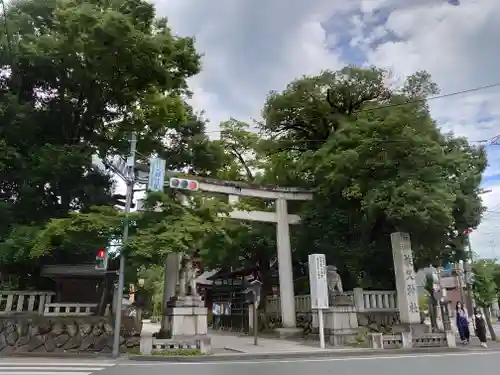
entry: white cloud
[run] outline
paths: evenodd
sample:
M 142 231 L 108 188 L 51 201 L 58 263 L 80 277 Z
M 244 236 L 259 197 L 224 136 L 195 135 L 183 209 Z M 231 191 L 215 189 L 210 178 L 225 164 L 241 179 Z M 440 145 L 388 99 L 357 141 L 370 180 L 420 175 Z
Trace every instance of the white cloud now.
M 390 67 L 396 75 L 407 75 L 416 70 L 424 69 L 430 72 L 445 94 L 500 82 L 498 45 L 494 37 L 500 33 L 500 9 L 496 0 L 463 0 L 459 7 L 451 7 L 445 2 L 434 1 L 433 7 L 428 3 L 419 6 L 403 7 L 391 12 L 384 27 L 402 40 L 383 44 L 372 50 L 366 48 L 369 62 L 382 67 Z M 435 117 L 445 131 L 452 131 L 473 141 L 488 139 L 500 133 L 500 109 L 498 105 L 500 98 L 500 88 L 492 88 L 462 95 L 431 101 L 431 108 Z M 500 184 L 492 186 L 492 192 L 484 196 L 484 201 L 489 211 L 485 213 L 483 222 L 480 227 L 472 236 L 474 250 L 484 256 L 494 256 L 496 246 L 500 244 L 500 238 L 497 221 L 500 217 L 495 211 L 500 211 Z M 489 167 L 484 176 L 492 176 L 500 173 L 500 148 L 491 145 L 488 149 L 489 157 Z
M 200 52 L 205 54 L 203 61 L 203 72 L 191 82 L 195 95 L 195 102 L 205 101 L 199 97 L 207 96 L 211 98 L 209 107 L 204 107 L 211 122 L 211 130 L 215 129 L 219 122 L 228 118 L 228 109 L 231 116 L 246 120 L 252 117 L 259 117 L 265 97 L 270 89 L 281 89 L 292 79 L 302 74 L 313 73 L 326 68 L 335 69 L 343 65 L 338 53 L 330 53 L 325 49 L 326 35 L 321 25 L 334 11 L 348 7 L 338 2 L 319 0 L 308 2 L 300 0 L 270 0 L 257 3 L 253 0 L 219 0 L 207 2 L 195 0 L 156 0 L 158 13 L 168 16 L 172 29 L 181 35 L 196 36 L 197 47 Z
M 479 229 L 471 233 L 471 246 L 473 251 L 482 257 L 493 258 L 500 256 L 500 244 L 499 227 L 498 223 L 500 219 L 500 183 L 496 183 L 488 188 L 492 191 L 483 195 L 483 202 L 487 209 L 483 216 L 483 221 Z
M 445 0 L 361 0 L 341 1 L 319 0 L 270 0 L 258 2 L 254 0 L 214 0 L 209 2 L 194 0 L 156 0 L 159 13 L 168 16 L 171 27 L 181 35 L 196 36 L 198 50 L 205 54 L 203 61 L 203 72 L 190 82 L 195 92 L 193 104 L 206 112 L 211 121 L 210 131 L 217 129 L 217 123 L 231 116 L 245 120 L 258 116 L 268 90 L 281 90 L 290 80 L 303 74 L 317 73 L 322 69 L 336 69 L 349 62 L 358 63 L 361 55 L 367 63 L 391 69 L 395 77 L 406 76 L 421 68 L 429 71 L 444 93 L 500 82 L 500 56 L 496 37 L 500 34 L 500 8 L 497 0 L 460 0 L 460 6 L 452 6 Z M 475 141 L 490 138 L 500 133 L 500 89 L 489 89 L 463 95 L 431 101 L 431 109 L 442 128 Z M 481 228 L 473 235 L 474 247 L 488 256 L 491 239 L 498 239 L 494 216 L 487 214 Z M 490 165 L 487 174 L 494 175 L 500 172 L 500 148 L 489 147 Z M 500 201 L 500 185 L 484 198 L 489 207 Z

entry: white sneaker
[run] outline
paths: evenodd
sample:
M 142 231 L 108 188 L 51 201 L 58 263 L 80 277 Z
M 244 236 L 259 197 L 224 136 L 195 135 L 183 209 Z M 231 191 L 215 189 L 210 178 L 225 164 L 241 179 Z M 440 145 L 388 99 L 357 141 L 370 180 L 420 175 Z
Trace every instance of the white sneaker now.
M 485 343 L 481 343 L 481 347 L 486 348 L 487 348 L 487 344 Z

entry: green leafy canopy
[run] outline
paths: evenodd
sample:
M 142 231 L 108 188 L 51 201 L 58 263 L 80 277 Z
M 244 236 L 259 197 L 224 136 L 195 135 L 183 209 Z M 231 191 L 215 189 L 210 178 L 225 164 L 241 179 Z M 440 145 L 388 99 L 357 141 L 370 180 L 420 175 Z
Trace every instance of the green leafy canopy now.
M 498 266 L 494 260 L 479 260 L 473 264 L 474 279 L 473 288 L 474 299 L 479 306 L 484 307 L 490 307 L 494 301 L 498 299 L 498 289 L 495 280 L 495 273 L 498 268 Z
M 186 102 L 190 94 L 186 80 L 200 71 L 200 56 L 196 53 L 193 39 L 176 36 L 169 28 L 165 19 L 157 19 L 153 5 L 143 0 L 46 0 L 12 0 L 0 22 L 10 33 L 0 33 L 0 93 L 0 214 L 0 249 L 6 253 L 0 257 L 19 264 L 29 261 L 30 245 L 36 239 L 34 254 L 50 253 L 55 258 L 57 251 L 69 253 L 92 242 L 94 248 L 103 242 L 105 236 L 98 229 L 113 216 L 91 210 L 91 206 L 112 206 L 114 202 L 112 176 L 92 165 L 92 157 L 127 153 L 129 133 L 135 131 L 139 137 L 138 153 L 147 156 L 154 153 L 168 158 L 170 168 L 178 168 L 195 163 L 196 169 L 203 172 L 214 168 L 218 161 L 206 162 L 199 157 L 211 145 L 204 133 L 204 124 Z M 88 236 L 81 235 L 82 246 L 76 241 L 76 227 L 81 228 L 90 226 Z M 48 223 L 39 236 L 36 231 Z M 49 245 L 58 236 L 57 246 Z M 67 236 L 61 228 L 70 228 Z M 85 260 L 74 256 L 74 262 Z
M 466 140 L 441 133 L 431 116 L 425 100 L 427 96 L 437 93 L 437 88 L 426 72 L 418 72 L 409 78 L 400 90 L 391 89 L 386 85 L 388 74 L 384 70 L 347 67 L 337 72 L 326 71 L 317 76 L 305 76 L 290 83 L 284 91 L 271 93 L 266 101 L 262 129 L 276 145 L 268 150 L 283 160 L 288 160 L 297 177 L 315 190 L 314 200 L 305 206 L 301 213 L 303 219 L 299 234 L 299 251 L 296 255 L 305 260 L 308 253 L 316 252 L 325 253 L 340 269 L 348 286 L 358 285 L 388 288 L 392 287 L 392 259 L 390 249 L 390 232 L 401 231 L 410 233 L 417 267 L 463 258 L 464 228 L 474 228 L 479 224 L 483 207 L 478 194 L 481 175 L 486 166 L 486 156 L 483 148 L 470 146 Z
M 225 236 L 224 225 L 228 212 L 228 206 L 215 199 L 205 198 L 199 195 L 183 196 L 157 192 L 148 194 L 145 206 L 145 211 L 137 215 L 136 222 L 136 229 L 130 239 L 125 245 L 129 258 L 133 258 L 139 264 L 161 264 L 165 261 L 168 254 L 174 252 L 185 252 L 190 253 L 203 247 L 205 242 L 212 236 Z

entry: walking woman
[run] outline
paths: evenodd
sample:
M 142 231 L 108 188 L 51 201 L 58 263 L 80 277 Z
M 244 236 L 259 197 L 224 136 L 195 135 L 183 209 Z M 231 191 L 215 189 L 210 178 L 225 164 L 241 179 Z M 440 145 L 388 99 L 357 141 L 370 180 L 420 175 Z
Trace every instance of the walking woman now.
M 470 336 L 469 325 L 467 310 L 463 307 L 462 303 L 458 301 L 456 305 L 456 323 L 459 334 L 461 340 L 464 345 L 468 344 L 470 340 Z
M 486 332 L 486 321 L 484 317 L 484 316 L 479 308 L 475 307 L 474 310 L 474 315 L 476 330 L 476 335 L 478 338 L 480 342 L 482 347 L 486 348 L 487 346 L 486 341 L 487 343 Z

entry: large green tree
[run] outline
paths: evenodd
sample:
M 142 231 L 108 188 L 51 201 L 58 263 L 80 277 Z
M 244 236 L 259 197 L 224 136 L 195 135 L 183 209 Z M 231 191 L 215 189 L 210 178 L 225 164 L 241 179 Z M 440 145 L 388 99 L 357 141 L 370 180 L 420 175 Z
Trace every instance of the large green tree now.
M 224 222 L 228 212 L 228 206 L 216 199 L 206 198 L 199 194 L 187 195 L 180 195 L 178 191 L 171 191 L 163 193 L 149 193 L 145 202 L 144 211 L 137 214 L 134 225 L 136 229 L 126 245 L 129 257 L 139 265 L 162 264 L 169 253 L 191 253 L 196 250 L 203 247 L 205 242 L 212 236 L 225 235 L 224 228 Z
M 110 247 L 124 248 L 127 256 L 127 262 L 134 274 L 139 267 L 163 264 L 168 254 L 174 252 L 191 252 L 203 246 L 205 241 L 213 236 L 224 236 L 224 222 L 228 207 L 223 203 L 213 199 L 203 199 L 200 195 L 180 196 L 175 190 L 165 193 L 157 192 L 148 194 L 142 211 L 128 214 L 129 238 L 124 244 L 121 237 L 126 214 L 112 207 L 94 207 L 86 213 L 73 213 L 67 217 L 51 220 L 37 235 L 32 252 L 34 257 L 56 256 L 60 248 L 73 248 L 73 257 L 85 256 L 88 261 L 94 258 L 96 249 Z M 189 204 L 181 203 L 188 198 Z
M 494 301 L 496 301 L 498 297 L 498 289 L 495 280 L 495 272 L 498 266 L 494 260 L 478 260 L 473 265 L 474 279 L 472 287 L 473 287 L 473 291 L 474 299 L 479 307 L 483 309 L 486 321 L 492 340 L 496 341 L 496 334 L 493 325 L 492 325 L 490 309 Z
M 270 139 L 268 152 L 285 160 L 292 160 L 296 174 L 306 184 L 315 189 L 315 199 L 302 210 L 303 224 L 298 234 L 300 238 L 297 255 L 305 259 L 307 253 L 316 252 L 326 253 L 330 261 L 338 266 L 348 287 L 359 285 L 366 287 L 392 288 L 392 258 L 390 248 L 390 233 L 396 231 L 410 232 L 417 267 L 463 257 L 464 233 L 465 228 L 475 228 L 480 222 L 482 207 L 478 192 L 481 175 L 487 163 L 484 149 L 471 146 L 463 139 L 441 134 L 427 107 L 426 96 L 438 93 L 427 72 L 420 72 L 408 78 L 401 90 L 390 90 L 386 84 L 386 74 L 383 70 L 348 67 L 336 72 L 324 72 L 318 76 L 304 77 L 293 82 L 281 93 L 275 92 L 270 94 L 264 107 L 262 129 Z
M 185 80 L 200 70 L 200 56 L 196 53 L 192 39 L 174 36 L 164 19 L 156 19 L 154 5 L 142 0 L 46 0 L 12 0 L 0 22 L 6 31 L 0 34 L 0 125 L 0 221 L 0 256 L 3 271 L 12 265 L 14 269 L 27 271 L 38 263 L 38 258 L 31 263 L 21 254 L 28 254 L 37 230 L 51 218 L 63 218 L 73 211 L 87 212 L 93 205 L 113 205 L 111 177 L 92 164 L 92 155 L 105 156 L 126 153 L 130 131 L 137 132 L 139 155 L 159 154 L 169 159 L 169 167 L 177 168 L 195 164 L 202 171 L 213 169 L 213 162 L 203 164 L 199 157 L 210 144 L 204 134 L 204 124 L 185 102 L 190 94 Z

